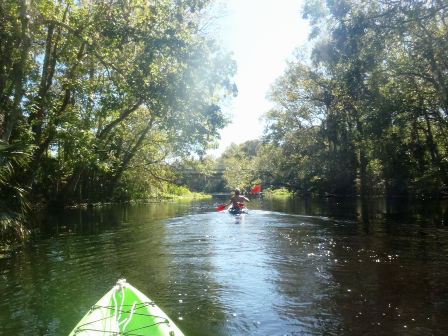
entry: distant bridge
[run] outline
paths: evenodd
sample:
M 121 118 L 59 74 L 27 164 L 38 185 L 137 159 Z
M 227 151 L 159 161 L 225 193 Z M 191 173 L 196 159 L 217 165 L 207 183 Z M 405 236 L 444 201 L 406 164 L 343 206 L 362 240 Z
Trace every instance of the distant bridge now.
M 201 172 L 194 169 L 184 169 L 178 171 L 179 173 L 189 175 L 201 175 L 205 176 L 218 175 L 222 175 L 224 174 L 226 170 L 224 169 L 220 169 L 208 170 L 205 172 Z
M 226 171 L 226 169 L 216 169 L 208 170 L 205 172 L 200 172 L 194 169 L 181 169 L 183 170 L 178 170 L 179 173 L 189 175 L 205 175 L 203 176 L 212 175 L 223 175 Z M 244 172 L 250 171 L 250 169 L 239 169 L 239 171 Z

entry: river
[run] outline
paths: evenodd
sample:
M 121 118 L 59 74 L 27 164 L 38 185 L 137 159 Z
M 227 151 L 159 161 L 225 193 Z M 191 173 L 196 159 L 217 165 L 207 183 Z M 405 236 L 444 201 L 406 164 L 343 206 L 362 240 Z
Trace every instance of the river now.
M 446 201 L 409 202 L 378 199 L 369 201 L 328 199 L 318 200 L 278 200 L 256 199 L 249 204 L 250 213 L 240 218 L 213 210 L 220 200 L 212 201 L 167 203 L 125 206 L 110 206 L 100 209 L 68 210 L 43 216 L 40 230 L 22 250 L 0 258 L 0 335 L 67 335 L 89 308 L 121 278 L 125 278 L 156 302 L 176 323 L 187 336 L 220 335 L 448 335 L 448 205 Z

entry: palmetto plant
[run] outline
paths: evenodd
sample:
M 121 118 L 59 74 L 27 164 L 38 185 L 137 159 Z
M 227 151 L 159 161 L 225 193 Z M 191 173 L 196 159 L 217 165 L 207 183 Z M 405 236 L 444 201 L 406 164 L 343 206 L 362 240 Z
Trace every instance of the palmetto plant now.
M 10 145 L 0 140 L 0 233 L 1 241 L 11 241 L 25 238 L 29 233 L 24 224 L 26 215 L 29 210 L 29 204 L 27 200 L 27 192 L 18 182 L 15 177 L 18 171 L 25 168 L 30 159 L 31 147 L 21 142 L 15 142 Z

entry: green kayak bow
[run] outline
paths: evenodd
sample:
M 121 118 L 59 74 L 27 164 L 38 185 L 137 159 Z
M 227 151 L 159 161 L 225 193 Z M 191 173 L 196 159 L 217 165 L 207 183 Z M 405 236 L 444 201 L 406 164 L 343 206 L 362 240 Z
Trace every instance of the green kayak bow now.
M 104 336 L 108 335 L 139 336 L 184 336 L 183 334 L 169 317 L 151 300 L 138 290 L 122 279 L 94 305 L 80 321 L 68 336 Z

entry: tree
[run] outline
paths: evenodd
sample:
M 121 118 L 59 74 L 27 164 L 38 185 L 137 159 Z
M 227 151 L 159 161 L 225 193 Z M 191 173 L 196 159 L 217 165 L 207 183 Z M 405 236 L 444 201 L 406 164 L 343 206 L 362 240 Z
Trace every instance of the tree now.
M 446 78 L 441 74 L 447 71 L 446 55 L 447 45 L 446 5 L 442 2 L 427 3 L 416 1 L 392 2 L 358 2 L 339 0 L 335 1 L 306 1 L 303 15 L 310 20 L 312 49 L 308 60 L 298 57 L 292 62 L 272 90 L 271 98 L 277 106 L 267 116 L 267 142 L 272 146 L 279 147 L 285 156 L 281 163 L 288 163 L 292 173 L 283 177 L 292 188 L 339 194 L 384 192 L 390 195 L 441 193 L 446 187 L 447 151 L 446 133 L 447 129 L 446 96 Z M 319 181 L 312 189 L 308 187 L 311 181 Z

